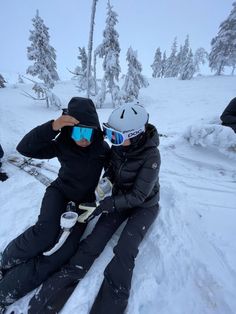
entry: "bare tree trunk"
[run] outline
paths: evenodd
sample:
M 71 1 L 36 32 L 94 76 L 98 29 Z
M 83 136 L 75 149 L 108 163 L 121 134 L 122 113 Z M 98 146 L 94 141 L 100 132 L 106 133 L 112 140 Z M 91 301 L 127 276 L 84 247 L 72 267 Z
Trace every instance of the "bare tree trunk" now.
M 97 94 L 97 86 L 96 71 L 96 56 L 97 56 L 95 52 L 94 54 L 94 58 L 93 56 L 94 60 L 94 65 L 93 69 L 94 73 L 94 86 L 95 92 L 94 92 L 96 96 Z
M 217 71 L 216 75 L 221 75 L 222 71 L 224 67 L 223 65 L 223 61 L 221 61 L 220 65 Z
M 96 5 L 98 0 L 93 0 L 91 16 L 90 27 L 89 39 L 88 46 L 88 51 L 87 68 L 87 96 L 89 99 L 90 95 L 90 91 L 91 85 L 90 81 L 91 73 L 91 62 L 92 56 L 93 40 L 93 36 L 95 20 Z
M 234 75 L 234 73 L 236 65 L 235 64 L 232 66 L 232 70 L 231 75 Z
M 48 109 L 49 107 L 49 99 L 47 95 L 46 96 L 46 105 Z

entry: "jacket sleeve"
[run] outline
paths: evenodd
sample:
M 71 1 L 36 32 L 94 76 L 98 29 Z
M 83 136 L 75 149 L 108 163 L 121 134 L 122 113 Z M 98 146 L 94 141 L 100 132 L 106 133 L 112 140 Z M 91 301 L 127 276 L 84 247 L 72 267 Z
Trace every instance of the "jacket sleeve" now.
M 59 134 L 59 132 L 53 130 L 52 125 L 53 119 L 33 129 L 27 134 L 23 138 L 17 146 L 17 151 L 23 155 L 27 157 L 42 159 L 48 159 L 53 158 L 57 156 L 57 144 L 55 140 L 54 141 L 55 136 Z
M 114 196 L 114 200 L 115 206 L 118 211 L 122 211 L 122 209 L 127 209 L 139 206 L 146 200 L 152 191 L 159 177 L 160 159 L 160 154 L 152 156 L 147 159 L 137 175 L 135 182 L 131 191 L 122 195 L 118 195 Z
M 106 144 L 106 156 L 104 164 L 104 172 L 102 177 L 106 177 L 110 179 L 109 180 L 113 183 L 114 179 L 114 173 L 112 163 L 111 161 L 112 157 L 112 151 L 109 145 L 105 142 Z
M 113 168 L 111 164 L 109 159 L 107 159 L 104 167 L 104 172 L 103 177 L 107 177 L 113 184 L 114 181 L 114 173 Z
M 229 104 L 225 109 L 220 118 L 224 124 L 235 124 L 236 122 L 236 98 L 235 98 L 231 100 Z

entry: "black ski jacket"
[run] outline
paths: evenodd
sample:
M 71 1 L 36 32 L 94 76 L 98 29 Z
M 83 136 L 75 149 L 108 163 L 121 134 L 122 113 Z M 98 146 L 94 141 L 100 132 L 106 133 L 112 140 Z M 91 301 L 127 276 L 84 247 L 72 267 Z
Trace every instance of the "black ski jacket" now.
M 236 132 L 236 98 L 233 98 L 225 109 L 220 118 L 221 118 L 222 122 L 222 125 L 230 127 L 234 130 L 235 134 Z
M 112 146 L 110 164 L 104 176 L 108 176 L 113 183 L 113 193 L 112 193 L 116 209 L 119 211 L 136 207 L 140 207 L 144 208 L 151 207 L 157 204 L 158 206 L 159 196 L 159 179 L 160 157 L 159 151 L 157 147 L 159 144 L 159 136 L 156 129 L 153 125 L 149 124 L 148 125 L 145 133 L 136 145 L 131 145 L 127 147 L 117 146 Z
M 79 120 L 81 124 L 96 127 L 95 135 L 91 145 L 85 148 L 78 146 L 71 137 L 72 127 L 63 127 L 61 132 L 53 131 L 52 126 L 53 120 L 36 127 L 27 134 L 24 137 L 18 145 L 17 150 L 24 156 L 41 159 L 48 159 L 57 157 L 61 165 L 57 178 L 51 185 L 60 189 L 68 199 L 78 203 L 85 202 L 92 202 L 95 198 L 94 192 L 100 177 L 102 170 L 106 163 L 109 153 L 109 145 L 103 140 L 103 136 L 101 131 L 97 114 L 92 100 L 78 97 L 74 97 L 69 103 L 67 113 Z

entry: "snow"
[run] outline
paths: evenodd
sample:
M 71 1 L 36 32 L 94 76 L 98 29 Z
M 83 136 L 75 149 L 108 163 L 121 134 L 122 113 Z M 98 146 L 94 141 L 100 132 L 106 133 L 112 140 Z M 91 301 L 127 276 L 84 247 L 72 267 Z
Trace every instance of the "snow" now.
M 203 147 L 213 148 L 213 149 L 221 151 L 224 154 L 236 160 L 236 137 L 234 132 L 231 128 L 227 128 L 221 125 L 211 124 L 206 124 L 202 123 L 198 125 L 190 126 L 184 135 L 185 138 L 189 141 L 191 145 L 199 145 Z
M 235 288 L 236 284 L 236 243 L 235 232 L 236 210 L 236 153 L 235 149 L 236 136 L 230 129 L 219 124 L 219 117 L 228 103 L 235 95 L 236 76 L 211 77 L 200 76 L 188 81 L 182 81 L 175 79 L 149 79 L 149 87 L 140 91 L 140 102 L 144 104 L 150 114 L 150 122 L 156 125 L 160 133 L 164 135 L 160 139 L 160 149 L 162 160 L 160 175 L 161 191 L 161 211 L 156 221 L 150 229 L 141 245 L 134 272 L 127 314 L 236 314 Z M 36 221 L 45 188 L 32 177 L 4 161 L 4 168 L 11 178 L 0 184 L 0 216 L 0 251 L 11 240 Z M 15 147 L 24 134 L 37 125 L 59 116 L 60 112 L 53 109 L 47 109 L 45 104 L 31 100 L 21 94 L 22 90 L 30 92 L 32 85 L 22 84 L 14 84 L 0 90 L 0 141 L 5 151 L 5 157 L 15 152 Z M 120 227 L 84 279 L 80 283 L 61 313 L 66 314 L 78 313 L 88 314 L 103 277 L 103 271 L 113 254 L 112 249 L 119 237 Z M 65 108 L 71 97 L 78 95 L 74 81 L 56 83 L 55 92 L 61 99 Z M 27 304 L 31 293 L 11 306 L 8 312 L 14 308 L 19 309 L 26 313 Z M 111 109 L 98 109 L 101 122 L 106 121 Z M 54 159 L 48 162 L 58 168 L 58 162 Z

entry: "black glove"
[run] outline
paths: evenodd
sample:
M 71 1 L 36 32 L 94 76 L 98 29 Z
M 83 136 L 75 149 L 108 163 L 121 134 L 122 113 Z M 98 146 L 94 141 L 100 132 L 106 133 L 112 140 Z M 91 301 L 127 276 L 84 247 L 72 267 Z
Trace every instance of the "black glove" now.
M 79 205 L 79 209 L 86 210 L 86 213 L 82 214 L 78 219 L 79 222 L 87 222 L 91 220 L 102 213 L 111 213 L 115 211 L 114 199 L 111 196 L 107 197 L 98 203 L 84 203 Z
M 2 173 L 0 169 L 0 181 L 4 181 L 8 179 L 8 175 L 4 172 L 3 171 Z
M 99 202 L 99 206 L 95 209 L 97 210 L 99 209 L 102 214 L 102 212 L 105 213 L 113 213 L 115 211 L 115 207 L 114 200 L 112 196 L 109 196 Z

